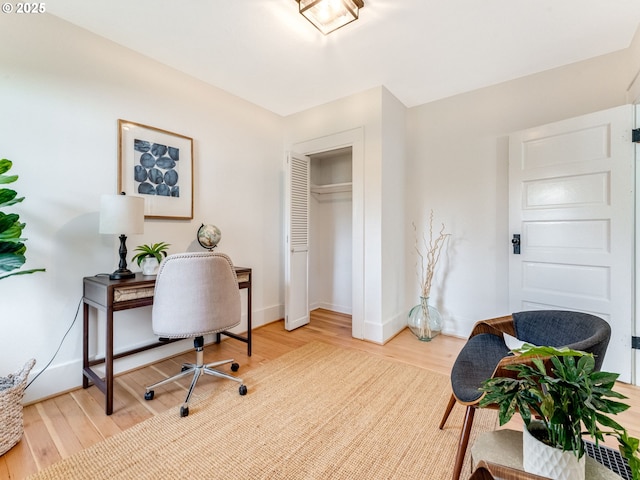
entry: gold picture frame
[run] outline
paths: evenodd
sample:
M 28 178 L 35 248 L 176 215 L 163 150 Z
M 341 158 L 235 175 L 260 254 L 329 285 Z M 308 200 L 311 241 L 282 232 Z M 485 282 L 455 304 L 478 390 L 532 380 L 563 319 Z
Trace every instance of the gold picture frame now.
M 174 219 L 187 220 L 193 218 L 193 138 L 157 128 L 125 120 L 118 119 L 118 193 L 123 192 L 129 195 L 139 196 L 145 198 L 145 218 L 156 219 Z

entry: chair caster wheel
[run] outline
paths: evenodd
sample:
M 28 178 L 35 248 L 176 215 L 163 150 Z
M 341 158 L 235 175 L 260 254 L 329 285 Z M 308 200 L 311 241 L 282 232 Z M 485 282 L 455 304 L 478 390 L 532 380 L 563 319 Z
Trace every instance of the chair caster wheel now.
M 146 392 L 144 395 L 144 399 L 148 401 L 153 399 L 154 397 L 154 390 L 153 390 Z
M 231 364 L 231 368 L 232 372 L 237 372 L 239 369 L 239 364 L 235 362 Z
M 244 385 L 240 385 L 239 389 L 239 393 L 242 397 L 243 396 L 247 394 L 247 387 L 243 384 Z
M 188 365 L 183 365 L 181 368 L 181 372 L 183 372 L 189 369 L 191 367 L 186 366 Z
M 183 405 L 180 409 L 180 417 L 185 417 L 189 415 L 189 408 L 184 406 Z

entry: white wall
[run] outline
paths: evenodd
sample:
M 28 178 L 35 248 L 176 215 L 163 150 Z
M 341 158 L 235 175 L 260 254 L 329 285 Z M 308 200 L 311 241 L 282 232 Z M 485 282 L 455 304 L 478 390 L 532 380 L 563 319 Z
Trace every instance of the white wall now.
M 629 60 L 628 64 L 630 81 L 629 89 L 627 93 L 627 102 L 636 104 L 640 103 L 640 25 L 636 31 L 636 32 L 629 48 Z
M 0 286 L 0 375 L 15 371 L 33 356 L 37 361 L 34 373 L 45 367 L 73 319 L 82 294 L 82 277 L 117 269 L 117 239 L 98 235 L 99 195 L 117 191 L 117 118 L 122 118 L 186 135 L 194 138 L 195 176 L 194 220 L 190 221 L 146 220 L 144 234 L 128 238 L 129 259 L 135 246 L 143 243 L 163 241 L 171 242 L 170 253 L 200 248 L 194 238 L 200 223 L 214 223 L 222 229 L 222 239 L 218 250 L 229 253 L 237 265 L 253 267 L 253 319 L 256 326 L 282 317 L 282 192 L 283 118 L 48 15 L 27 16 L 1 15 L 0 20 L 0 156 L 14 160 L 13 173 L 21 175 L 14 188 L 27 200 L 7 211 L 17 211 L 26 225 L 28 267 L 46 267 L 46 273 L 8 278 Z M 68 389 L 81 384 L 81 321 L 79 317 L 49 370 L 26 391 L 28 401 Z M 148 308 L 116 314 L 116 344 L 118 348 L 145 343 L 155 339 L 150 327 Z M 116 368 L 120 370 L 166 356 L 169 351 L 189 349 L 189 340 L 121 361 Z
M 445 332 L 466 337 L 477 320 L 511 313 L 508 309 L 508 257 L 509 253 L 507 187 L 508 149 L 507 137 L 510 132 L 624 104 L 627 88 L 630 82 L 629 50 L 611 54 L 410 109 L 408 113 L 408 154 L 406 192 L 407 210 L 406 225 L 414 219 L 420 228 L 428 227 L 429 210 L 434 209 L 436 224 L 443 222 L 452 235 L 437 271 L 431 297 L 443 315 Z M 406 244 L 406 267 L 407 283 L 408 305 L 417 303 L 419 288 L 415 273 L 415 256 L 413 252 L 413 235 L 409 235 Z

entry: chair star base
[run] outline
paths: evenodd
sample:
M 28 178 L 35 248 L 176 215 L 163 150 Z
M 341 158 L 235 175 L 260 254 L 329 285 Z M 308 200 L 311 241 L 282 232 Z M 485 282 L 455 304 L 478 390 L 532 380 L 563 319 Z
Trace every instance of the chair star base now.
M 209 375 L 234 381 L 240 383 L 239 392 L 240 395 L 246 395 L 248 389 L 243 383 L 242 379 L 231 375 L 216 369 L 219 366 L 231 363 L 231 371 L 236 372 L 239 368 L 239 364 L 232 359 L 213 362 L 208 364 L 204 364 L 203 337 L 196 337 L 194 340 L 194 346 L 196 350 L 196 363 L 185 363 L 182 367 L 181 372 L 177 374 L 146 387 L 146 391 L 144 396 L 145 400 L 152 400 L 155 394 L 153 390 L 157 387 L 190 375 L 193 375 L 191 383 L 185 400 L 180 409 L 180 417 L 188 416 L 189 412 L 189 402 L 197 382 L 201 375 Z

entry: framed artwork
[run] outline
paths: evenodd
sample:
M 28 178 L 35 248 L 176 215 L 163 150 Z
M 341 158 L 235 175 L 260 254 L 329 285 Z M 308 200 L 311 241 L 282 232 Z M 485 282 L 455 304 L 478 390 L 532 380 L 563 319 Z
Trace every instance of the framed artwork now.
M 124 192 L 129 195 L 142 196 L 145 200 L 145 218 L 168 219 L 193 219 L 193 139 L 179 134 L 124 120 L 118 119 L 119 138 L 118 153 L 118 192 Z

